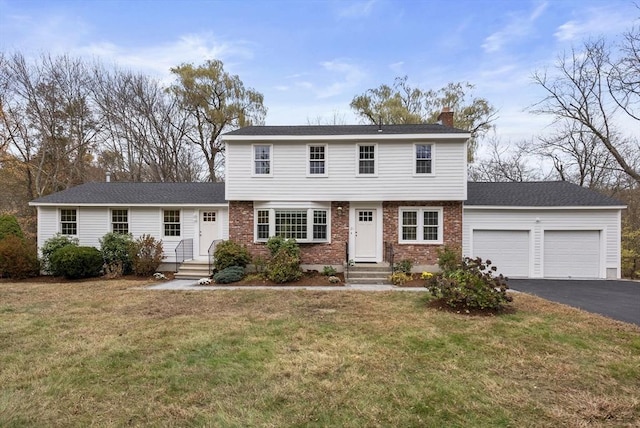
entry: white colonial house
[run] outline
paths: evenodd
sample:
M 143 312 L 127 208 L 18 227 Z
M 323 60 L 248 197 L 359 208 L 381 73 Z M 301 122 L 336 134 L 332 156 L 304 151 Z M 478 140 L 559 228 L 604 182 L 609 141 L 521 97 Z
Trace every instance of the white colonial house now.
M 146 233 L 163 240 L 167 262 L 208 259 L 213 241 L 229 238 L 247 246 L 253 255 L 267 256 L 265 242 L 273 235 L 295 238 L 301 245 L 303 266 L 314 270 L 329 265 L 341 270 L 351 262 L 361 266 L 383 266 L 391 260 L 411 259 L 415 270 L 436 270 L 438 249 L 445 245 L 461 248 L 464 255 L 490 258 L 504 274 L 513 277 L 557 277 L 620 278 L 620 225 L 622 204 L 616 200 L 565 182 L 509 183 L 467 183 L 466 143 L 470 133 L 451 127 L 452 112 L 442 112 L 442 124 L 408 125 L 285 126 L 245 127 L 222 136 L 226 144 L 226 183 L 88 183 L 32 201 L 38 210 L 38 245 L 58 232 L 78 237 L 83 245 L 98 246 L 98 239 L 109 231 L 127 232 L 137 236 Z

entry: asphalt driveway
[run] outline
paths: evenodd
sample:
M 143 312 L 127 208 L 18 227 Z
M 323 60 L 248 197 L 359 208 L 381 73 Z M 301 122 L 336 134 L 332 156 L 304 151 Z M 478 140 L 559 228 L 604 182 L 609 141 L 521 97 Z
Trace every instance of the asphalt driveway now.
M 561 303 L 618 320 L 635 324 L 640 326 L 640 282 L 615 280 L 562 280 L 540 279 L 509 279 L 508 284 L 511 289 L 535 295 L 553 301 Z

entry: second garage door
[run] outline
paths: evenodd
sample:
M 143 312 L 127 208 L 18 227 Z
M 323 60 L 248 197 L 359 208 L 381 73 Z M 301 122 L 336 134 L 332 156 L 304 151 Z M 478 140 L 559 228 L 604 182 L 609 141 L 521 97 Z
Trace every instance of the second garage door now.
M 530 246 L 529 239 L 529 231 L 525 230 L 473 230 L 473 249 L 472 253 L 474 257 L 480 257 L 484 260 L 491 260 L 492 264 L 498 268 L 498 272 L 509 277 L 529 277 L 530 256 L 529 251 Z
M 600 278 L 600 232 L 596 230 L 578 231 L 544 231 L 544 276 L 558 278 L 564 277 L 583 278 Z

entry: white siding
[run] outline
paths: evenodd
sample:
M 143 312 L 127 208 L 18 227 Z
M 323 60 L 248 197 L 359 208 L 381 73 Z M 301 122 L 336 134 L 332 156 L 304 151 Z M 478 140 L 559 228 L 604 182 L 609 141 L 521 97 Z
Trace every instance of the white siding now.
M 532 234 L 531 262 L 532 268 L 530 276 L 540 278 L 546 276 L 544 270 L 544 231 L 581 230 L 600 230 L 602 251 L 598 277 L 603 278 L 607 277 L 607 269 L 617 273 L 616 277 L 620 278 L 620 209 L 534 209 L 481 209 L 465 208 L 463 226 L 463 255 L 468 256 L 472 255 L 473 230 L 530 230 Z
M 58 218 L 58 210 L 54 207 L 37 207 L 37 241 L 38 249 L 42 248 L 44 242 L 55 235 L 59 231 Z
M 418 176 L 413 174 L 415 161 L 414 144 L 419 141 L 372 141 L 327 142 L 327 163 L 328 175 L 320 177 L 307 176 L 307 141 L 272 142 L 272 176 L 252 176 L 252 143 L 236 141 L 227 143 L 226 154 L 226 200 L 283 201 L 324 201 L 343 200 L 356 201 L 379 200 L 466 200 L 466 146 L 465 142 L 428 140 L 423 142 L 434 143 L 434 175 Z M 375 143 L 377 147 L 376 157 L 377 173 L 375 177 L 357 176 L 356 169 L 357 143 Z
M 166 258 L 163 262 L 175 262 L 175 248 L 182 239 L 193 238 L 194 255 L 197 255 L 198 233 L 198 215 L 199 209 L 214 209 L 220 213 L 222 239 L 228 239 L 228 207 L 205 208 L 189 207 L 118 207 L 118 209 L 128 209 L 129 232 L 136 238 L 146 234 L 162 241 Z M 111 230 L 111 207 L 62 207 L 77 209 L 78 233 L 79 245 L 100 248 L 99 239 Z M 59 207 L 42 207 L 38 208 L 38 247 L 41 248 L 45 241 L 59 232 Z M 181 237 L 163 237 L 163 209 L 181 209 Z

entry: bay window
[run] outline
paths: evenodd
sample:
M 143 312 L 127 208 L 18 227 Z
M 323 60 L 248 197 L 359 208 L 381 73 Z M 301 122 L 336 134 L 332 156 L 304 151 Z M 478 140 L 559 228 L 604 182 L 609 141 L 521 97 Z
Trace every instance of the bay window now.
M 329 220 L 328 209 L 307 208 L 289 208 L 285 209 L 275 208 L 268 209 L 257 209 L 255 215 L 255 240 L 259 242 L 264 242 L 273 236 L 279 236 L 286 238 L 294 239 L 299 242 L 329 242 Z

